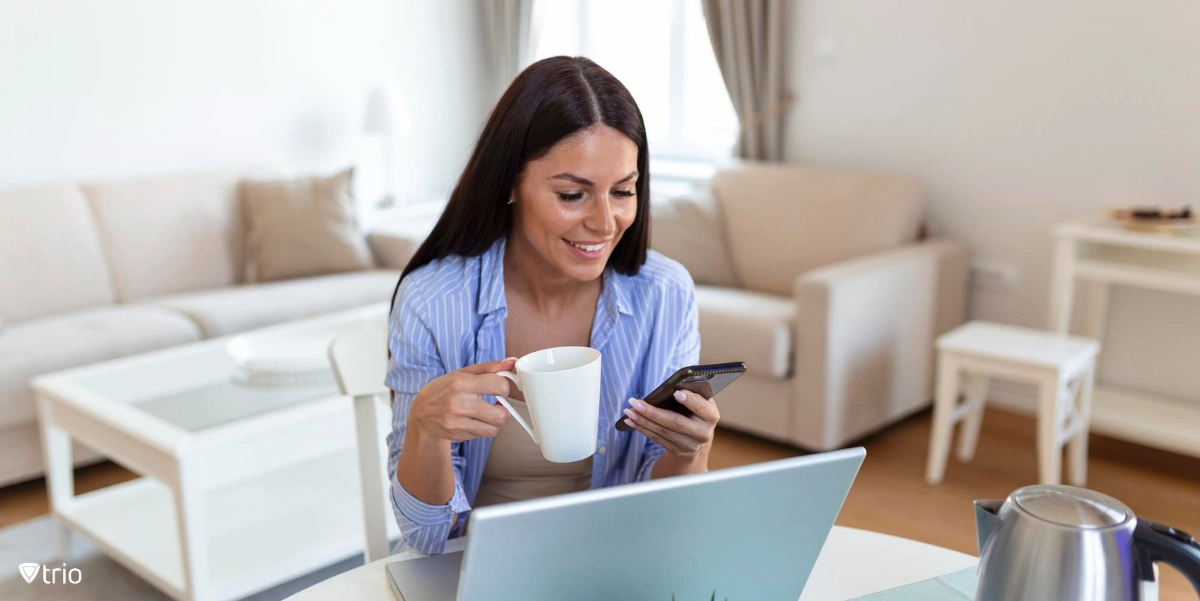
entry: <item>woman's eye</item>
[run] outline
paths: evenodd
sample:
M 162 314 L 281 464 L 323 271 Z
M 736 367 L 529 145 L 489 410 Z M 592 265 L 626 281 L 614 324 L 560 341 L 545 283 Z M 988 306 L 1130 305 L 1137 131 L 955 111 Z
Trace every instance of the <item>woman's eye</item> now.
M 571 192 L 567 193 L 557 193 L 560 200 L 565 201 L 575 201 L 580 200 L 583 196 L 583 192 Z
M 613 190 L 612 193 L 615 196 L 622 198 L 629 198 L 634 196 L 636 194 L 631 190 Z

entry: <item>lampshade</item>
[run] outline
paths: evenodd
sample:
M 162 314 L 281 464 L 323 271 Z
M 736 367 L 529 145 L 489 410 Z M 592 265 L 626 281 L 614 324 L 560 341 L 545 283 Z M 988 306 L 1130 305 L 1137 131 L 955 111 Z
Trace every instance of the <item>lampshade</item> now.
M 373 89 L 368 97 L 363 124 L 363 132 L 370 134 L 396 134 L 405 135 L 411 131 L 411 118 L 397 90 L 389 86 L 378 86 Z

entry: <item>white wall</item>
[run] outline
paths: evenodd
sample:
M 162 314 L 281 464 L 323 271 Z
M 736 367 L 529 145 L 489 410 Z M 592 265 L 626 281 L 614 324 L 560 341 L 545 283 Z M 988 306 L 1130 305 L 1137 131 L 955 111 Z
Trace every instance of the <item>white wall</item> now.
M 268 165 L 302 173 L 358 163 L 368 189 L 378 193 L 381 142 L 359 133 L 367 93 L 376 84 L 392 84 L 402 89 L 413 116 L 413 135 L 398 142 L 399 189 L 421 196 L 450 188 L 485 118 L 486 74 L 478 8 L 472 0 L 242 0 L 93 2 L 89 0 L 0 1 L 0 187 L 190 171 L 244 165 Z
M 973 291 L 973 316 L 1038 327 L 1045 325 L 1053 223 L 1122 203 L 1200 204 L 1200 3 L 1178 0 L 1014 0 L 1003 2 L 962 2 L 955 0 L 806 0 L 793 3 L 791 77 L 799 102 L 788 118 L 788 160 L 885 170 L 914 175 L 928 187 L 930 216 L 937 230 L 969 241 L 977 258 L 1014 263 L 1020 270 L 1020 286 L 1013 292 Z M 1106 380 L 1200 401 L 1200 300 L 1117 289 L 1102 376 Z M 837 49 L 832 57 L 823 57 L 819 49 L 824 38 Z

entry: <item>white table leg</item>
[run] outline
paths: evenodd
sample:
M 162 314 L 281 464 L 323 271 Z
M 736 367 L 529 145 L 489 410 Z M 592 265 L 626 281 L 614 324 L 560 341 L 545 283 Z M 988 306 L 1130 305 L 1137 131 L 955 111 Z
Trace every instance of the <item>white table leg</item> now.
M 59 560 L 68 556 L 70 548 L 70 531 L 58 516 L 59 512 L 64 509 L 72 502 L 74 495 L 72 444 L 68 433 L 54 424 L 52 408 L 46 398 L 38 398 L 39 419 L 43 444 L 46 479 L 53 516 L 53 532 L 56 550 Z
M 1106 323 L 1106 319 L 1110 304 L 1112 286 L 1108 282 L 1086 282 L 1085 303 L 1085 308 L 1082 333 L 1087 337 L 1099 340 L 1103 338 Z
M 1051 286 L 1050 303 L 1048 309 L 1048 329 L 1053 332 L 1060 333 L 1067 333 L 1070 328 L 1070 324 L 1074 290 L 1075 244 L 1071 239 L 1058 239 L 1055 244 L 1055 254 Z
M 1087 282 L 1085 297 L 1085 310 L 1083 318 L 1083 334 L 1102 343 L 1106 328 L 1107 317 L 1110 305 L 1112 285 L 1106 282 Z M 1098 354 L 1094 361 L 1097 366 L 1100 362 L 1100 358 Z M 1100 351 L 1104 351 L 1102 345 Z
M 176 518 L 181 557 L 184 589 L 187 593 L 187 601 L 207 601 L 210 595 L 209 584 L 209 567 L 207 542 L 206 507 L 204 491 L 190 481 L 186 473 L 186 464 L 181 464 L 175 489 Z
M 1037 446 L 1039 466 L 1039 479 L 1042 484 L 1060 484 L 1062 455 L 1059 439 L 1063 414 L 1059 400 L 1060 391 L 1063 387 L 1060 382 L 1057 373 L 1042 379 L 1039 386 L 1039 401 L 1037 421 Z
M 967 379 L 966 405 L 968 412 L 961 428 L 961 437 L 958 452 L 959 461 L 971 461 L 975 454 L 983 417 L 989 381 L 988 377 L 981 375 L 974 375 Z
M 1094 363 L 1080 376 L 1082 380 L 1080 384 L 1076 408 L 1078 423 L 1078 431 L 1068 444 L 1068 456 L 1071 484 L 1081 487 L 1086 486 L 1089 434 L 1090 412 L 1094 381 L 1095 368 Z
M 926 478 L 930 484 L 937 484 L 942 481 L 948 459 L 959 389 L 959 367 L 953 357 L 942 355 L 939 361 L 933 423 L 931 431 L 929 453 Z

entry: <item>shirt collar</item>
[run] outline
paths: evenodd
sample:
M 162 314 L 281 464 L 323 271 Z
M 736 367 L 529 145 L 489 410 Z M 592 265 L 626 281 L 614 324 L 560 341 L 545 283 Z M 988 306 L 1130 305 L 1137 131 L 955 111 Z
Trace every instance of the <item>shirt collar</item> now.
M 505 251 L 506 239 L 502 237 L 495 242 L 481 257 L 480 267 L 481 271 L 480 292 L 476 312 L 480 315 L 486 315 L 501 309 L 506 309 L 503 280 L 503 262 Z
M 503 264 L 506 245 L 506 238 L 501 237 L 481 256 L 480 269 L 480 292 L 477 304 L 477 313 L 481 315 L 489 314 L 502 309 L 507 310 L 503 279 Z M 617 273 L 610 265 L 603 271 L 602 288 L 598 306 L 609 313 L 614 311 L 621 314 L 632 315 L 632 306 L 627 289 L 629 285 L 627 277 Z

